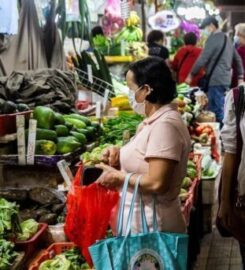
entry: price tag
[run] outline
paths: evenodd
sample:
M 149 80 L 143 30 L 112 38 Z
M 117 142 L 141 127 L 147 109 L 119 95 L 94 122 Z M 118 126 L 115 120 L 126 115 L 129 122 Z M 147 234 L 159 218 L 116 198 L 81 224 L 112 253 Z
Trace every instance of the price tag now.
M 27 164 L 29 165 L 33 165 L 34 163 L 35 154 L 36 136 L 37 120 L 33 119 L 30 119 L 29 122 L 29 127 L 28 140 L 27 157 Z
M 89 63 L 87 66 L 88 79 L 90 83 L 93 83 L 93 78 L 92 67 Z
M 57 162 L 57 165 L 62 176 L 65 182 L 68 187 L 68 189 L 71 185 L 73 178 L 74 178 L 70 169 L 66 161 L 64 160 L 60 160 L 62 161 Z
M 110 91 L 107 89 L 106 89 L 104 94 L 103 103 L 103 110 L 105 111 L 107 106 L 109 94 Z
M 122 57 L 123 56 L 125 56 L 126 47 L 126 43 L 125 40 L 121 40 L 120 47 Z
M 17 135 L 17 139 L 18 157 L 18 163 L 21 165 L 25 165 L 26 163 L 26 152 L 25 135 L 25 116 L 23 115 L 17 115 L 16 117 Z
M 97 102 L 96 103 L 96 118 L 99 119 L 101 118 L 101 102 L 99 101 Z

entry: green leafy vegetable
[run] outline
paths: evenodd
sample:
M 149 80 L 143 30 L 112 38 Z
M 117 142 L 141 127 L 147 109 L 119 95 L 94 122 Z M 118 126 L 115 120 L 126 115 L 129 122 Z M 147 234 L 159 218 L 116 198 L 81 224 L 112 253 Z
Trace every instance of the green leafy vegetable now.
M 9 270 L 13 267 L 11 267 L 14 261 L 18 255 L 19 254 L 14 251 L 14 244 L 10 242 L 3 239 L 0 239 L 0 270 Z
M 7 235 L 12 234 L 13 234 L 15 237 L 16 233 L 21 232 L 21 229 L 19 221 L 18 212 L 19 208 L 16 204 L 15 202 L 9 202 L 6 200 L 2 198 L 0 200 L 0 238 Z
M 22 231 L 22 233 L 19 233 L 18 236 L 18 240 L 23 241 L 25 241 L 29 239 L 37 232 L 39 227 L 39 223 L 37 222 L 33 219 L 28 219 L 20 224 Z

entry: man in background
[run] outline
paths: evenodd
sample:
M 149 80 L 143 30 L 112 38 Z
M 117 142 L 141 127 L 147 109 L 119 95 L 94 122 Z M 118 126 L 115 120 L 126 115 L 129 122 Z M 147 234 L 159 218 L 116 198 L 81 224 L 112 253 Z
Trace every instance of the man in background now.
M 163 47 L 164 41 L 164 33 L 158 30 L 152 30 L 148 35 L 147 40 L 149 51 L 149 55 L 152 56 L 156 56 L 160 57 L 165 60 L 168 60 L 169 56 L 169 52 L 167 48 L 164 45 Z
M 207 80 L 206 85 L 206 89 L 208 97 L 209 102 L 208 107 L 210 111 L 214 112 L 216 116 L 216 120 L 222 124 L 223 119 L 224 115 L 224 106 L 225 92 L 230 88 L 232 76 L 232 67 L 233 61 L 237 71 L 238 81 L 239 84 L 243 82 L 244 72 L 242 62 L 240 57 L 234 47 L 230 39 L 224 33 L 219 30 L 219 26 L 218 22 L 215 17 L 210 16 L 205 19 L 202 24 L 200 29 L 204 29 L 204 31 L 208 37 L 208 38 L 203 51 L 195 64 L 186 80 L 187 85 L 191 83 L 193 77 L 197 75 L 200 69 L 204 68 L 206 72 L 206 76 Z

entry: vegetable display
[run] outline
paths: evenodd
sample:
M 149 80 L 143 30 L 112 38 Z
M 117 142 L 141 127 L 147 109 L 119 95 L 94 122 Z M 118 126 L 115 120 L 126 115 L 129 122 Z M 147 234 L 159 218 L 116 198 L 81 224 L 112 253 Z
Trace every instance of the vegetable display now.
M 117 144 L 118 142 L 122 141 L 124 132 L 127 131 L 130 133 L 130 137 L 134 136 L 135 133 L 138 126 L 143 119 L 143 117 L 139 115 L 135 114 L 129 114 L 125 112 L 121 112 L 118 118 L 110 119 L 104 124 L 104 129 L 103 134 L 101 137 L 101 142 L 102 144 L 107 143 Z
M 18 235 L 22 237 L 24 232 L 25 236 L 27 230 L 33 232 L 37 224 L 34 222 L 46 223 L 49 225 L 54 225 L 60 222 L 59 221 L 64 219 L 65 213 L 65 197 L 63 192 L 43 187 L 34 187 L 28 190 L 24 189 L 0 189 L 0 195 L 3 199 L 0 199 L 0 228 L 4 227 L 4 233 L 0 233 L 0 238 L 3 236 L 9 236 L 9 234 L 14 237 Z M 18 201 L 19 208 L 16 205 L 16 203 L 8 202 L 6 199 L 10 201 Z M 10 220 L 10 215 L 13 211 L 14 213 L 12 216 L 11 223 L 9 226 Z M 18 215 L 23 222 L 24 223 L 19 224 Z M 5 228 L 8 223 L 8 228 L 11 226 L 11 230 L 7 229 Z M 8 208 L 13 209 L 11 213 Z M 16 229 L 16 224 L 18 225 Z M 3 208 L 2 210 L 1 205 Z
M 19 254 L 14 251 L 14 244 L 10 242 L 3 239 L 0 239 L 0 270 L 11 270 L 13 264 L 15 260 L 18 255 Z
M 52 259 L 42 262 L 38 269 L 39 270 L 73 270 L 90 269 L 90 268 L 81 254 L 78 248 L 73 248 L 69 250 L 68 250 L 61 254 L 57 255 Z
M 179 197 L 182 203 L 183 203 L 188 199 L 189 195 L 189 190 L 192 185 L 193 181 L 195 180 L 198 175 L 197 169 L 197 165 L 191 160 L 188 160 L 187 169 L 187 174 L 185 178 L 183 179 L 180 192 Z
M 86 166 L 93 165 L 97 164 L 101 162 L 101 158 L 103 150 L 109 147 L 113 146 L 113 144 L 101 144 L 100 146 L 96 147 L 90 152 L 86 152 L 81 155 L 81 160 L 82 160 L 84 165 Z M 120 144 L 119 142 L 118 147 Z
M 28 219 L 30 220 L 23 221 L 20 225 L 21 229 L 21 233 L 18 233 L 17 238 L 20 241 L 24 241 L 28 240 L 37 232 L 39 227 L 39 223 L 32 219 Z
M 15 202 L 9 202 L 3 198 L 1 198 L 0 201 L 0 238 L 5 237 L 3 236 L 8 236 L 11 234 L 15 235 L 16 234 L 21 231 L 18 215 L 19 208 Z
M 126 21 L 126 25 L 117 35 L 115 39 L 115 41 L 118 45 L 119 44 L 123 41 L 129 42 L 130 43 L 136 41 L 142 41 L 143 35 L 143 33 L 140 27 L 139 28 L 140 23 L 140 19 L 136 12 L 135 11 L 131 11 L 129 16 Z
M 17 104 L 12 101 L 5 101 L 5 100 L 0 98 L 0 114 L 11 114 L 20 112 L 29 111 L 30 109 L 28 105 L 21 103 Z
M 97 138 L 101 130 L 99 125 L 96 123 L 92 123 L 88 118 L 78 114 L 73 113 L 65 115 L 60 114 L 55 112 L 51 109 L 47 107 L 39 106 L 34 109 L 33 116 L 37 121 L 36 140 L 36 146 L 35 153 L 38 155 L 46 155 L 46 156 L 58 154 L 67 154 L 75 151 L 79 149 L 83 149 L 87 143 L 91 142 Z M 29 131 L 27 128 L 26 133 L 26 138 L 28 138 Z

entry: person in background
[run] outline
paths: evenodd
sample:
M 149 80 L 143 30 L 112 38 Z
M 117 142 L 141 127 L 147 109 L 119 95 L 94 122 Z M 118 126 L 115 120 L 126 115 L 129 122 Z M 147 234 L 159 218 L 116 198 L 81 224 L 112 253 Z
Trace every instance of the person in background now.
M 187 162 L 190 149 L 190 136 L 180 114 L 178 113 L 176 104 L 171 103 L 177 95 L 176 90 L 176 84 L 172 77 L 171 72 L 166 63 L 160 57 L 149 57 L 131 64 L 126 75 L 127 84 L 129 88 L 130 103 L 135 112 L 147 116 L 139 126 L 136 135 L 125 145 L 121 148 L 113 147 L 106 150 L 103 154 L 103 159 L 105 163 L 110 165 L 101 164 L 97 166 L 105 171 L 97 182 L 108 188 L 121 190 L 127 173 L 135 173 L 131 177 L 129 183 L 130 187 L 127 192 L 125 208 L 124 227 L 125 228 L 135 182 L 138 176 L 142 176 L 140 183 L 140 189 L 143 195 L 143 199 L 145 207 L 147 222 L 149 229 L 153 229 L 152 211 L 153 213 L 152 195 L 156 194 L 156 202 L 158 226 L 160 231 L 186 233 L 186 224 L 181 212 L 181 205 L 178 197 L 183 179 L 186 174 Z M 139 233 L 141 230 L 140 213 L 140 205 L 137 200 L 134 210 L 132 229 L 132 233 Z M 116 231 L 117 213 L 116 208 L 112 215 L 112 221 L 111 225 L 114 233 Z M 121 168 L 117 170 L 112 167 Z
M 245 23 L 240 23 L 235 26 L 235 33 L 234 40 L 236 45 L 237 51 L 241 58 L 242 60 L 244 70 L 245 68 Z M 233 79 L 232 86 L 235 87 L 238 85 L 237 75 L 237 71 L 235 67 L 234 68 Z M 245 74 L 244 76 L 244 81 L 245 79 Z
M 101 35 L 104 36 L 103 28 L 102 27 L 98 25 L 98 26 L 93 27 L 91 31 L 92 37 L 93 38 L 97 36 L 97 35 Z
M 202 51 L 202 49 L 196 46 L 197 44 L 197 36 L 192 32 L 188 32 L 190 33 L 185 34 L 184 39 L 185 46 L 184 46 L 178 50 L 175 56 L 173 61 L 171 62 L 171 66 L 172 70 L 176 73 L 176 79 L 178 84 L 184 83 L 192 68 Z M 204 75 L 204 70 L 201 69 L 197 75 L 193 77 L 191 82 L 190 85 L 193 86 L 198 86 L 198 84 L 200 80 Z
M 168 60 L 169 56 L 169 52 L 168 49 L 164 46 L 164 33 L 159 30 L 152 30 L 148 35 L 147 40 L 149 51 L 149 55 L 152 56 L 156 56 L 161 58 L 165 60 Z
M 208 104 L 208 109 L 213 112 L 214 112 L 216 116 L 216 120 L 222 124 L 222 122 L 224 115 L 224 109 L 225 93 L 229 88 L 231 84 L 232 76 L 232 67 L 233 61 L 236 67 L 239 83 L 243 82 L 244 71 L 241 59 L 234 47 L 230 39 L 222 32 L 219 29 L 218 21 L 214 17 L 210 16 L 205 19 L 201 25 L 201 29 L 206 29 L 204 30 L 208 37 L 204 49 L 192 69 L 186 80 L 187 85 L 192 83 L 193 77 L 197 75 L 202 68 L 204 67 L 207 78 L 213 68 L 213 72 L 209 81 L 207 91 L 209 103 Z M 224 46 L 224 50 L 217 64 L 215 64 L 221 51 Z
M 240 87 L 239 94 L 238 103 L 236 109 L 239 113 L 237 115 L 235 111 L 235 105 L 234 101 L 233 90 L 229 91 L 226 97 L 225 107 L 224 124 L 221 134 L 225 152 L 223 164 L 222 175 L 222 183 L 220 207 L 218 215 L 224 227 L 228 229 L 232 217 L 231 213 L 232 209 L 231 194 L 238 192 L 238 195 L 242 198 L 244 203 L 242 207 L 245 216 L 245 143 L 245 114 L 244 116 L 245 108 L 245 100 L 244 87 Z M 237 166 L 237 152 L 239 152 L 239 149 L 237 149 L 237 122 L 236 115 L 240 118 L 240 125 L 241 135 L 243 143 L 241 159 L 239 166 Z M 245 242 L 240 244 L 240 250 L 242 258 L 243 266 L 241 269 L 245 270 Z M 237 176 L 238 182 L 238 190 L 232 190 L 235 188 L 232 184 L 233 178 Z

